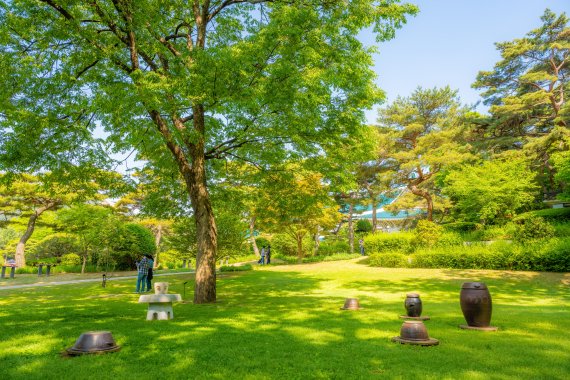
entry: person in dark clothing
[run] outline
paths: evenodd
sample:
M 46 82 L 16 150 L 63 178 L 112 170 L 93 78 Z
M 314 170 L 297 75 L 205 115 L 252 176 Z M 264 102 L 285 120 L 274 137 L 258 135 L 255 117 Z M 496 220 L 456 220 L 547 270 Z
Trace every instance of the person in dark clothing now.
M 266 251 L 266 263 L 269 264 L 270 264 L 271 254 L 271 247 L 272 246 L 268 245 Z
M 149 254 L 148 254 L 144 256 L 147 258 L 148 266 L 148 271 L 146 281 L 146 292 L 151 291 L 152 286 L 153 272 L 153 268 L 154 262 L 153 257 Z

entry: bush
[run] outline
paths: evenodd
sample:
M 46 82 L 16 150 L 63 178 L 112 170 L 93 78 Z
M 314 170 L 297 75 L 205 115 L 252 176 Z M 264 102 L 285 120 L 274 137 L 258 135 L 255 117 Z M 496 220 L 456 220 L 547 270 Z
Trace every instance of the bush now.
M 545 209 L 532 211 L 520 214 L 514 217 L 513 221 L 518 223 L 528 218 L 536 217 L 540 217 L 549 222 L 570 222 L 570 208 L 551 208 Z
M 383 253 L 381 254 L 374 254 L 370 256 L 369 261 L 369 265 L 377 267 L 398 268 L 408 267 L 408 257 L 401 253 Z
M 466 232 L 478 230 L 478 229 L 482 229 L 483 226 L 481 224 L 472 222 L 454 222 L 452 223 L 448 223 L 441 226 L 445 229 L 445 230 L 457 232 Z
M 414 234 L 407 232 L 401 232 L 391 233 L 381 232 L 375 234 L 369 235 L 364 238 L 364 242 L 365 248 L 370 254 L 388 252 L 394 252 L 409 253 L 413 251 L 413 246 Z
M 223 266 L 219 268 L 220 272 L 228 272 L 245 271 L 249 271 L 253 269 L 252 265 L 250 264 L 243 264 L 245 265 L 235 266 Z
M 547 222 L 541 217 L 535 216 L 531 216 L 524 219 L 517 226 L 514 233 L 514 239 L 519 242 L 526 242 L 539 239 L 547 239 L 553 237 L 555 233 L 554 227 Z
M 416 268 L 442 268 L 465 269 L 524 270 L 565 272 L 570 270 L 570 239 L 552 239 L 548 240 L 535 240 L 528 244 L 518 244 L 499 241 L 488 245 L 477 244 L 461 247 L 448 247 L 444 249 L 430 249 L 418 250 L 412 257 L 412 261 L 409 266 Z
M 436 244 L 437 248 L 438 247 L 463 246 L 463 239 L 461 235 L 459 233 L 455 232 L 445 232 L 440 235 L 440 236 Z
M 136 267 L 135 262 L 141 257 L 146 254 L 154 255 L 156 251 L 154 237 L 151 231 L 145 227 L 141 225 L 133 223 L 127 223 L 121 233 L 119 243 L 115 248 L 112 256 L 117 265 L 117 269 L 122 270 L 134 269 Z
M 570 223 L 555 223 L 557 224 L 553 224 L 553 226 L 555 230 L 555 236 L 558 237 L 570 237 Z
M 443 232 L 443 228 L 435 223 L 431 221 L 427 220 L 419 220 L 414 231 L 415 237 L 416 238 L 415 243 L 419 246 L 424 246 L 431 247 L 435 245 Z
M 81 258 L 78 254 L 74 253 L 67 253 L 69 254 L 65 254 L 61 257 L 60 264 L 64 266 L 71 266 L 80 265 L 81 263 Z
M 356 232 L 365 233 L 372 231 L 372 225 L 369 220 L 365 219 L 359 219 L 356 224 Z
M 331 255 L 350 252 L 350 247 L 347 241 L 339 240 L 325 240 L 320 243 L 318 253 L 319 256 L 329 256 Z
M 78 252 L 80 251 L 80 247 L 76 237 L 70 234 L 64 233 L 56 233 L 47 236 L 35 245 L 33 249 L 30 249 L 27 256 L 41 259 L 51 257 L 60 257 L 65 254 Z

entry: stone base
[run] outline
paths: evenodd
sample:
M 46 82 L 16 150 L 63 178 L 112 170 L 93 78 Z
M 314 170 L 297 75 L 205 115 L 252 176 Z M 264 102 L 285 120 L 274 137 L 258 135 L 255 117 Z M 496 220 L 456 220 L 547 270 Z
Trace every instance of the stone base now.
M 422 320 L 420 321 L 426 320 L 430 320 L 430 317 L 428 316 L 412 317 L 404 315 L 398 317 L 401 319 L 416 320 Z
M 173 312 L 172 301 L 167 303 L 149 303 L 148 307 L 147 316 L 147 320 L 166 320 L 173 319 Z
M 426 340 L 411 340 L 399 337 L 395 337 L 391 338 L 392 342 L 397 342 L 403 344 L 417 345 L 424 346 L 434 346 L 439 344 L 439 341 L 436 339 L 430 338 Z
M 462 329 L 476 330 L 483 331 L 497 331 L 498 329 L 498 327 L 489 326 L 487 327 L 480 327 L 464 325 L 463 325 L 458 326 Z

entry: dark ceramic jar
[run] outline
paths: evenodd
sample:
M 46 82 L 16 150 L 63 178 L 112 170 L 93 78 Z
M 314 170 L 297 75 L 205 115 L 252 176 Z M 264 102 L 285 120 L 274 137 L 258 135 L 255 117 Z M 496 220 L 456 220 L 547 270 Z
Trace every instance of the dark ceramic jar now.
M 407 314 L 408 317 L 420 317 L 422 312 L 422 302 L 418 293 L 408 293 L 406 296 L 405 304 L 404 304 Z
M 487 287 L 484 283 L 476 282 L 467 282 L 462 285 L 460 296 L 460 302 L 462 311 L 468 326 L 475 327 L 489 327 L 490 325 L 492 310 L 492 303 L 491 296 Z

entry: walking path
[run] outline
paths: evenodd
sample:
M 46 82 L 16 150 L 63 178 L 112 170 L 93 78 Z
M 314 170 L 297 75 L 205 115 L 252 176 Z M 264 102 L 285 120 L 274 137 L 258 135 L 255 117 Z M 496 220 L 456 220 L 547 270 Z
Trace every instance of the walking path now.
M 45 286 L 60 285 L 75 284 L 80 283 L 97 282 L 101 282 L 103 278 L 93 278 L 91 279 L 76 280 L 64 281 L 58 281 L 42 283 L 25 284 L 19 285 L 4 286 L 0 286 L 0 290 L 11 289 L 25 288 Z M 154 277 L 166 276 L 183 274 L 194 273 L 194 271 L 186 271 L 184 272 L 162 273 L 158 274 L 154 274 Z M 106 280 L 109 281 L 137 278 L 137 275 L 131 275 L 127 276 L 110 277 Z

